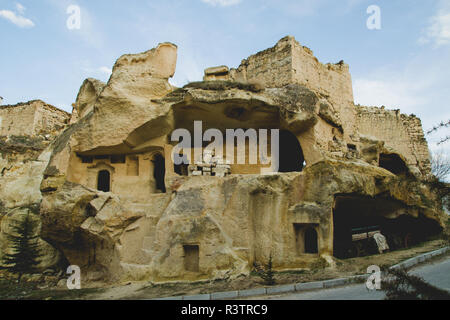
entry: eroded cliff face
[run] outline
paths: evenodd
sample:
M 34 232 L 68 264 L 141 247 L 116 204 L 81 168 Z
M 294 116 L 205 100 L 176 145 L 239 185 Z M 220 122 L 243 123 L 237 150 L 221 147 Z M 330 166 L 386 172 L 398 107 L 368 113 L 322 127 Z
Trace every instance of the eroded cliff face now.
M 0 175 L 1 179 L 0 190 L 0 207 L 4 210 L 0 214 L 6 214 L 9 209 L 41 203 L 42 197 L 40 191 L 43 173 L 48 163 L 51 151 L 46 149 L 66 125 L 69 120 L 69 114 L 45 103 L 41 101 L 31 101 L 13 106 L 0 106 L 1 127 L 0 146 Z
M 339 245 L 340 233 L 353 221 L 383 225 L 394 239 L 412 231 L 418 238 L 427 236 L 415 226 L 427 224 L 431 233 L 438 233 L 444 215 L 435 196 L 421 180 L 430 174 L 426 159 L 426 145 L 420 125 L 409 118 L 381 112 L 382 116 L 367 116 L 368 109 L 353 106 L 349 67 L 343 63 L 322 65 L 315 59 L 309 49 L 302 47 L 292 38 L 285 38 L 272 48 L 249 58 L 236 70 L 223 67 L 206 70 L 206 81 L 189 84 L 182 88 L 173 88 L 168 80 L 175 72 L 177 48 L 168 42 L 141 54 L 123 56 L 117 61 L 107 84 L 88 78 L 80 88 L 70 125 L 45 147 L 34 151 L 30 167 L 21 162 L 17 176 L 1 180 L 11 187 L 1 189 L 5 210 L 31 203 L 39 205 L 40 237 L 48 242 L 71 264 L 80 266 L 85 279 L 106 281 L 147 280 L 158 282 L 225 278 L 248 274 L 254 262 L 266 263 L 271 255 L 277 270 L 306 268 L 322 257 L 331 263 Z M 176 128 L 194 132 L 194 121 L 202 121 L 203 130 L 216 129 L 223 134 L 227 128 L 279 129 L 296 141 L 281 154 L 286 160 L 299 154 L 297 172 L 263 174 L 263 164 L 229 165 L 231 176 L 185 176 L 175 167 L 171 158 L 174 145 L 170 135 Z M 374 125 L 384 117 L 398 124 L 401 138 L 396 139 L 379 124 L 380 131 Z M 53 250 L 46 259 L 52 262 Z M 158 164 L 154 155 L 164 159 Z M 408 226 L 402 222 L 405 216 L 408 220 Z
M 108 82 L 99 94 L 94 104 L 93 111 L 86 116 L 83 127 L 74 132 L 73 147 L 77 152 L 81 152 L 114 146 L 118 146 L 124 150 L 129 150 L 123 143 L 130 131 L 149 121 L 159 117 L 164 111 L 154 104 L 153 100 L 164 96 L 174 89 L 167 80 L 175 73 L 177 50 L 175 45 L 168 43 L 163 43 L 156 48 L 140 54 L 123 56 L 118 59 L 114 67 L 113 72 Z
M 49 145 L 66 125 L 69 120 L 69 114 L 41 101 L 32 101 L 14 106 L 3 106 L 0 110 L 1 117 L 3 118 L 1 132 L 5 135 L 0 136 L 0 219 L 1 223 L 0 236 L 0 261 L 4 253 L 14 254 L 13 239 L 18 236 L 15 228 L 29 215 L 33 230 L 32 241 L 36 243 L 39 258 L 37 269 L 43 271 L 50 269 L 58 269 L 62 260 L 62 255 L 52 246 L 41 238 L 41 222 L 39 213 L 42 196 L 40 189 L 44 173 L 49 161 L 51 152 Z M 21 113 L 25 113 L 25 117 L 20 117 Z
M 439 208 L 434 205 L 434 197 L 425 186 L 417 182 L 407 182 L 379 167 L 336 161 L 323 161 L 307 168 L 301 173 L 288 173 L 265 176 L 257 175 L 238 175 L 225 178 L 198 177 L 184 178 L 176 177 L 169 181 L 169 193 L 150 196 L 145 204 L 132 203 L 113 195 L 85 190 L 81 186 L 67 185 L 51 195 L 46 196 L 41 208 L 43 222 L 47 230 L 42 233 L 60 248 L 72 263 L 80 265 L 87 273 L 103 271 L 102 277 L 112 280 L 149 280 L 155 281 L 192 280 L 231 277 L 249 273 L 253 262 L 266 263 L 272 254 L 275 270 L 292 269 L 308 267 L 318 256 L 299 253 L 296 243 L 295 225 L 318 225 L 318 253 L 329 261 L 333 254 L 333 212 L 337 196 L 359 197 L 368 203 L 373 198 L 379 206 L 376 216 L 391 221 L 407 215 L 413 217 L 417 224 L 427 221 L 437 227 L 442 223 Z M 194 248 L 197 268 L 187 269 L 186 253 L 190 247 Z

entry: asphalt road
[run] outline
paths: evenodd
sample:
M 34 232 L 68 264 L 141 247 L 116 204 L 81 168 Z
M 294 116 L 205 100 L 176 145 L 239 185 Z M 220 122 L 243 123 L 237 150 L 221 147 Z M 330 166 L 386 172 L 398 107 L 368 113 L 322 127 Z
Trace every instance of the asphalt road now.
M 380 300 L 384 299 L 384 292 L 380 291 L 369 291 L 364 284 L 356 284 L 343 287 L 334 288 L 298 293 L 291 293 L 286 295 L 266 296 L 261 299 L 278 300 Z M 410 272 L 421 277 L 429 283 L 442 289 L 450 290 L 450 256 L 446 257 L 415 268 Z

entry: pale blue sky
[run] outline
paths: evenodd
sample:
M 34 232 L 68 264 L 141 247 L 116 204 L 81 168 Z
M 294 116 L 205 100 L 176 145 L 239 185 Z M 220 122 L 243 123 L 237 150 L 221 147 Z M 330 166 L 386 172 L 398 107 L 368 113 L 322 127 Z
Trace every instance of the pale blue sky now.
M 274 45 L 282 36 L 293 35 L 302 44 L 312 49 L 321 62 L 337 62 L 342 59 L 349 64 L 354 84 L 355 102 L 367 105 L 384 105 L 392 109 L 400 108 L 403 113 L 413 113 L 422 118 L 425 130 L 442 120 L 450 119 L 450 1 L 444 0 L 212 0 L 133 0 L 129 1 L 109 0 L 28 0 L 12 1 L 0 0 L 0 93 L 6 105 L 38 98 L 70 112 L 83 79 L 92 77 L 107 81 L 109 71 L 118 57 L 125 53 L 136 53 L 151 49 L 161 42 L 169 41 L 179 45 L 179 54 L 176 75 L 170 82 L 178 86 L 202 79 L 204 68 L 219 65 L 238 66 L 243 58 Z M 65 26 L 69 16 L 66 12 L 69 5 L 78 5 L 81 9 L 81 30 L 70 30 Z M 369 5 L 378 5 L 381 9 L 381 30 L 369 30 L 366 26 Z M 447 129 L 429 137 L 432 149 L 441 135 L 450 135 Z M 450 142 L 444 148 L 449 149 Z

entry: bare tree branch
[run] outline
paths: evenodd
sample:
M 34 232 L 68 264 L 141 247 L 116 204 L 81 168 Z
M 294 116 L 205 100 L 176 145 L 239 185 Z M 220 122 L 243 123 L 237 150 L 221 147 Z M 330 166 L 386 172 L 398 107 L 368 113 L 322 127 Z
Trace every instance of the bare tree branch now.
M 446 137 L 440 140 L 437 144 L 438 145 L 440 145 L 448 141 L 450 141 L 450 136 L 446 136 Z
M 450 172 L 450 160 L 449 156 L 445 155 L 441 152 L 437 152 L 437 153 L 432 154 L 431 163 L 431 168 L 434 175 L 441 181 L 445 181 L 448 176 L 449 178 Z
M 434 127 L 428 131 L 427 130 L 427 135 L 428 135 L 439 130 L 440 129 L 446 127 L 450 127 L 450 120 L 446 121 L 448 122 L 442 122 L 438 125 Z M 448 136 L 447 138 L 449 138 Z

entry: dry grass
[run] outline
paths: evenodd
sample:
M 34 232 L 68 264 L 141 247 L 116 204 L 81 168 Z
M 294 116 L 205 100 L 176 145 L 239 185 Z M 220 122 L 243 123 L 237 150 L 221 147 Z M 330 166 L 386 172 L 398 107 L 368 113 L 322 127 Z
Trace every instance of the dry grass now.
M 372 265 L 377 265 L 381 267 L 390 266 L 420 254 L 432 251 L 445 246 L 444 240 L 433 240 L 405 250 L 400 250 L 383 254 L 343 260 L 336 260 L 336 267 L 323 269 L 322 267 L 313 268 L 310 270 L 304 270 L 282 271 L 275 272 L 276 285 L 288 284 L 333 279 L 366 273 L 368 267 Z M 177 283 L 156 285 L 152 284 L 133 284 L 123 287 L 116 287 L 108 289 L 103 293 L 99 295 L 91 295 L 87 298 L 94 299 L 148 299 L 160 297 L 187 295 L 192 295 L 216 292 L 240 290 L 261 287 L 265 286 L 264 281 L 256 274 L 253 273 L 248 276 L 244 276 L 231 280 L 220 280 L 192 283 Z
M 191 295 L 215 292 L 241 290 L 266 286 L 263 280 L 257 274 L 253 273 L 248 276 L 242 276 L 232 280 L 218 280 L 193 283 L 172 283 L 166 284 L 136 283 L 130 283 L 126 285 L 107 287 L 96 289 L 94 288 L 80 291 L 56 290 L 40 290 L 32 285 L 26 285 L 26 288 L 18 288 L 19 292 L 26 292 L 26 294 L 11 294 L 11 289 L 18 284 L 7 285 L 4 281 L 0 287 L 0 299 L 116 299 L 147 299 L 170 296 Z M 343 260 L 337 260 L 334 268 L 323 268 L 324 263 L 317 263 L 315 268 L 302 270 L 282 271 L 275 272 L 276 285 L 288 284 L 324 280 L 331 279 L 366 273 L 368 265 L 376 265 L 383 267 L 390 266 L 423 253 L 435 250 L 445 245 L 445 240 L 433 240 L 406 250 L 400 250 L 383 254 Z

